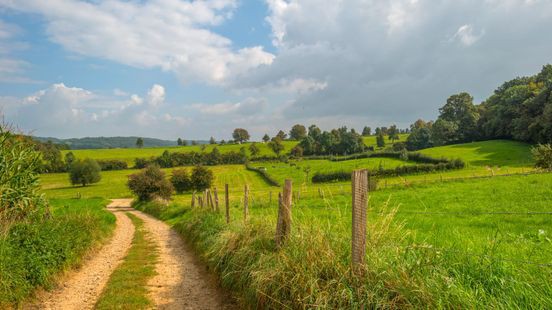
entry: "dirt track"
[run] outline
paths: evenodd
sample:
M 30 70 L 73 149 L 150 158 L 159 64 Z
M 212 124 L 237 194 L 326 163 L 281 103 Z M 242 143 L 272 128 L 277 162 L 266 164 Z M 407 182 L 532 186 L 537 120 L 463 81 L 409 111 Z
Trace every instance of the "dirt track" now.
M 117 216 L 117 226 L 112 240 L 97 252 L 78 270 L 67 276 L 67 280 L 58 288 L 39 297 L 40 303 L 28 308 L 51 309 L 92 309 L 97 301 L 111 274 L 122 261 L 130 246 L 134 233 L 134 226 L 124 212 L 129 212 L 141 218 L 149 235 L 156 244 L 159 251 L 159 257 L 156 266 L 157 275 L 148 282 L 148 294 L 156 309 L 232 309 L 236 307 L 230 298 L 219 288 L 216 280 L 196 258 L 190 248 L 186 245 L 178 234 L 165 223 L 143 213 L 130 208 L 131 199 L 116 199 L 107 208 Z

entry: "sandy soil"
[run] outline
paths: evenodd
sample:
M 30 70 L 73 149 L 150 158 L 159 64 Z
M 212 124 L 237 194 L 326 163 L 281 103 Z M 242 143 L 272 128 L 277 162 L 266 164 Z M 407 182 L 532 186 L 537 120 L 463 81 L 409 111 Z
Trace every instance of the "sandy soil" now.
M 159 251 L 159 256 L 156 266 L 157 275 L 152 278 L 148 284 L 149 297 L 157 309 L 237 309 L 236 303 L 220 288 L 216 279 L 196 257 L 193 252 L 176 232 L 165 223 L 130 207 L 131 199 L 115 199 L 107 208 L 117 216 L 117 226 L 111 241 L 97 252 L 78 270 L 68 275 L 66 281 L 58 288 L 53 291 L 42 294 L 38 299 L 39 303 L 24 308 L 39 309 L 92 309 L 97 301 L 111 274 L 122 261 L 130 248 L 135 228 L 131 221 L 124 213 L 129 212 L 141 218 L 149 235 L 156 244 Z
M 204 265 L 199 262 L 192 251 L 185 243 L 179 235 L 165 223 L 141 212 L 135 211 L 133 213 L 144 221 L 145 227 L 157 244 L 159 252 L 159 258 L 156 268 L 157 275 L 150 280 L 148 289 L 151 299 L 158 309 L 235 309 L 236 307 L 231 298 L 221 290 L 216 279 L 208 273 Z
M 41 300 L 36 304 L 25 307 L 32 309 L 93 309 L 94 306 L 113 271 L 117 268 L 122 261 L 131 245 L 135 229 L 133 224 L 124 212 L 131 210 L 127 201 L 114 200 L 107 208 L 116 215 L 117 223 L 113 237 L 109 243 L 102 247 L 99 251 L 94 253 L 90 259 L 86 260 L 82 267 L 67 276 L 63 284 L 54 290 L 43 294 L 37 299 Z

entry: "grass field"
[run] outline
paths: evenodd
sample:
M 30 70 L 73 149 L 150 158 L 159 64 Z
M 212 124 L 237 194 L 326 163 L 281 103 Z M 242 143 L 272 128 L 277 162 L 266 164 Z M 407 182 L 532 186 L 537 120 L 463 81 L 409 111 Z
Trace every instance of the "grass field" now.
M 160 156 L 166 149 L 170 152 L 189 152 L 193 151 L 197 152 L 201 152 L 202 145 L 193 146 L 188 146 L 161 147 L 149 148 L 135 148 L 103 149 L 73 150 L 63 151 L 63 155 L 71 151 L 77 158 L 91 158 L 97 160 L 111 160 L 113 159 L 126 161 L 131 167 L 134 163 L 136 157 L 144 158 L 149 158 L 153 156 Z M 205 149 L 204 152 L 211 152 L 214 147 L 217 147 L 221 153 L 232 152 L 240 152 L 241 147 L 245 147 L 248 155 L 250 155 L 249 149 L 250 143 L 242 143 L 244 144 L 204 145 Z M 260 148 L 260 156 L 265 155 L 274 156 L 273 151 L 269 149 L 267 145 L 258 141 L 256 145 Z M 283 152 L 288 152 L 298 143 L 295 141 L 284 141 L 283 143 L 285 148 Z
M 527 212 L 551 212 L 552 194 L 552 174 L 509 176 L 473 180 L 437 183 L 403 189 L 391 189 L 374 192 L 370 196 L 367 266 L 367 276 L 359 282 L 350 277 L 349 265 L 351 220 L 351 198 L 349 194 L 334 196 L 326 199 L 308 198 L 295 203 L 293 209 L 293 232 L 288 244 L 280 251 L 275 250 L 273 240 L 276 223 L 276 205 L 254 204 L 250 211 L 250 222 L 244 226 L 241 207 L 231 208 L 232 225 L 224 225 L 223 216 L 189 208 L 176 204 L 167 209 L 156 210 L 157 215 L 171 223 L 193 242 L 198 250 L 221 275 L 224 283 L 244 294 L 243 298 L 254 307 L 283 307 L 300 308 L 315 305 L 325 308 L 357 307 L 361 304 L 383 307 L 506 308 L 547 308 L 552 306 L 552 250 L 552 214 L 527 214 Z

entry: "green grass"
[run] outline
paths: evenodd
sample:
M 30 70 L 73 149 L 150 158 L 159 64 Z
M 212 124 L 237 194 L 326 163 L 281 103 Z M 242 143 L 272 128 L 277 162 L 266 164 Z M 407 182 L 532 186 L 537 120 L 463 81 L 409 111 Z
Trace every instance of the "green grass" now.
M 131 247 L 123 262 L 113 273 L 110 278 L 95 307 L 97 309 L 149 309 L 152 305 L 147 296 L 147 281 L 155 275 L 155 266 L 158 255 L 157 249 L 144 227 L 144 222 L 133 214 L 127 213 L 136 228 Z
M 160 156 L 166 149 L 170 152 L 189 152 L 193 151 L 197 152 L 201 152 L 202 145 L 190 146 L 159 147 L 151 148 L 130 148 L 108 149 L 96 149 L 74 150 L 62 151 L 63 155 L 71 151 L 78 158 L 91 158 L 97 160 L 122 160 L 127 162 L 129 166 L 133 166 L 135 157 L 148 158 L 154 156 Z M 242 144 L 212 145 L 205 145 L 205 152 L 211 152 L 214 147 L 217 147 L 221 153 L 232 152 L 240 152 L 241 147 L 245 147 L 249 155 L 249 147 L 251 143 L 244 143 Z M 261 142 L 257 142 L 261 156 L 265 155 L 274 156 L 273 151 L 269 149 L 267 145 Z M 283 152 L 287 153 L 298 143 L 295 141 L 282 141 L 285 148 Z
M 364 144 L 369 147 L 372 146 L 377 149 L 379 149 L 377 146 L 377 138 L 376 134 L 371 136 L 363 137 Z M 394 143 L 399 142 L 405 142 L 409 135 L 410 134 L 399 134 L 399 139 L 394 141 Z M 392 145 L 393 141 L 389 140 L 388 136 L 385 136 L 385 141 L 386 145 Z
M 212 268 L 219 272 L 224 285 L 238 291 L 244 302 L 251 307 L 301 308 L 317 306 L 325 308 L 356 308 L 363 304 L 370 308 L 403 307 L 458 308 L 550 308 L 552 304 L 552 266 L 539 266 L 552 263 L 552 215 L 504 214 L 480 214 L 492 212 L 549 212 L 552 201 L 552 174 L 508 176 L 466 181 L 437 183 L 403 189 L 382 190 L 371 194 L 370 202 L 367 263 L 364 277 L 356 278 L 350 275 L 351 198 L 349 194 L 332 196 L 325 199 L 313 198 L 303 199 L 294 205 L 292 237 L 281 251 L 276 251 L 273 240 L 276 223 L 276 206 L 259 201 L 250 209 L 250 222 L 244 226 L 241 205 L 235 203 L 231 210 L 232 223 L 226 226 L 222 215 L 189 208 L 176 204 L 165 210 L 145 205 L 139 206 L 172 224 L 191 241 Z M 428 212 L 444 212 L 448 214 L 428 214 Z
M 115 217 L 105 209 L 106 200 L 102 199 L 77 200 L 69 199 L 51 199 L 52 213 L 51 218 L 39 220 L 25 221 L 14 224 L 8 235 L 0 238 L 0 308 L 18 304 L 30 297 L 37 287 L 51 288 L 60 273 L 79 264 L 82 258 L 87 251 L 105 241 L 111 234 L 115 226 Z

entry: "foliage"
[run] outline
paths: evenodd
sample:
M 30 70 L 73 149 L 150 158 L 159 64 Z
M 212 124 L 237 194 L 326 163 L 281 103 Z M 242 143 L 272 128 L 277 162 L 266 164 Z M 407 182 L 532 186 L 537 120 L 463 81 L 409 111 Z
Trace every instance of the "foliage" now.
M 399 139 L 399 130 L 396 125 L 393 125 L 388 128 L 388 138 L 393 142 Z
M 233 138 L 236 142 L 241 143 L 248 141 L 250 138 L 248 131 L 242 128 L 235 128 L 232 135 Z
M 377 134 L 376 143 L 377 143 L 377 147 L 379 147 L 381 148 L 385 146 L 385 140 L 384 135 L 382 131 L 381 131 Z
M 538 168 L 544 169 L 550 171 L 552 171 L 552 146 L 551 144 L 547 144 L 543 145 L 539 144 L 530 151 L 532 152 L 535 162 L 535 166 Z
M 265 134 L 262 139 L 264 143 L 268 143 L 266 142 L 270 141 L 270 136 L 269 138 L 268 134 Z
M 432 147 L 433 143 L 431 129 L 424 127 L 418 128 L 414 127 L 408 137 L 406 142 L 406 146 L 409 151 L 413 151 Z
M 35 141 L 35 149 L 41 153 L 43 162 L 42 167 L 42 172 L 63 172 L 67 171 L 67 165 L 63 161 L 59 145 L 49 140 L 44 143 Z
M 253 144 L 250 144 L 249 148 L 249 152 L 250 152 L 252 156 L 257 156 L 260 152 L 260 150 L 256 143 L 251 143 Z
M 128 188 L 137 196 L 140 201 L 149 201 L 158 198 L 169 200 L 174 189 L 172 185 L 165 177 L 165 173 L 156 165 L 148 165 L 147 167 L 138 173 L 132 174 L 128 177 Z
M 209 144 L 213 145 L 217 143 L 214 137 L 211 137 L 209 141 Z
M 183 140 L 180 138 L 177 139 L 177 144 L 178 146 L 182 146 L 183 144 Z
M 136 147 L 141 148 L 144 146 L 144 142 L 143 138 L 140 137 L 136 139 Z
M 304 155 L 324 155 L 335 154 L 340 155 L 357 153 L 363 151 L 365 146 L 361 136 L 353 130 L 349 131 L 345 126 L 338 129 L 334 129 L 330 132 L 324 131 L 323 133 L 317 126 L 313 125 L 309 127 L 309 132 L 306 138 L 303 139 L 299 144 L 303 149 Z
M 266 182 L 268 184 L 272 186 L 280 186 L 279 182 L 277 181 L 269 175 L 265 169 L 261 167 L 257 168 L 252 166 L 248 164 L 246 164 L 246 169 L 250 171 L 253 171 L 260 175 Z
M 198 191 L 202 191 L 211 187 L 214 177 L 213 172 L 210 170 L 202 166 L 197 166 L 192 170 L 191 179 L 192 185 L 194 189 Z
M 182 193 L 191 190 L 193 186 L 190 176 L 187 170 L 183 169 L 176 169 L 172 171 L 171 179 L 170 180 L 177 193 Z
M 291 151 L 291 155 L 297 158 L 303 157 L 304 150 L 303 149 L 300 145 L 296 145 Z
M 307 136 L 307 131 L 304 125 L 297 124 L 293 126 L 290 131 L 289 136 L 291 140 L 295 140 L 299 141 L 303 139 Z
M 6 128 L 0 125 L 0 236 L 2 233 L 3 229 L 7 228 L 10 221 L 24 218 L 32 214 L 41 214 L 45 209 L 47 205 L 46 201 L 43 196 L 39 192 L 39 183 L 40 155 L 27 140 L 20 136 L 15 135 Z
M 371 134 L 371 127 L 367 126 L 366 125 L 363 129 L 362 134 L 362 136 L 370 136 Z
M 278 136 L 274 138 L 268 143 L 268 146 L 277 156 L 280 155 L 281 151 L 283 151 L 285 148 L 283 144 L 282 143 L 282 139 Z
M 98 160 L 97 162 L 99 165 L 102 171 L 122 170 L 127 169 L 128 169 L 128 165 L 125 161 L 119 160 Z
M 77 160 L 71 165 L 69 173 L 69 178 L 72 185 L 82 185 L 83 187 L 87 185 L 99 182 L 101 179 L 101 175 L 100 173 L 101 169 L 99 164 L 95 160 L 91 159 L 85 159 L 83 160 Z

